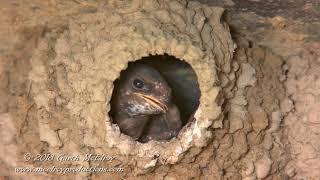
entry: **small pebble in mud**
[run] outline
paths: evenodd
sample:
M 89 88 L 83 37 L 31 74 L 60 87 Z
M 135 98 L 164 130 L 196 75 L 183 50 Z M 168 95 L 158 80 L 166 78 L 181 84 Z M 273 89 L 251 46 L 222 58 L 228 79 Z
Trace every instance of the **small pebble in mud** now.
M 130 66 L 125 72 L 121 74 L 120 79 L 116 85 L 114 95 L 113 93 L 112 105 L 114 109 L 114 119 L 120 128 L 121 132 L 141 142 L 146 142 L 152 140 L 168 140 L 177 135 L 182 125 L 180 118 L 180 113 L 178 108 L 171 102 L 171 89 L 166 81 L 157 70 L 147 65 L 139 64 L 137 65 Z
M 265 157 L 261 159 L 256 162 L 255 165 L 256 172 L 257 178 L 261 179 L 267 177 L 267 176 L 269 173 L 271 168 L 272 162 L 268 157 Z

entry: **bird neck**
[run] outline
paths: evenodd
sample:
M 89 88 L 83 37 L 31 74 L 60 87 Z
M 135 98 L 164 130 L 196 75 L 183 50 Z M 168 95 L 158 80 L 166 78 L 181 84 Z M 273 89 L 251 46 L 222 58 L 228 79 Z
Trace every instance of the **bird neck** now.
M 115 116 L 115 120 L 117 124 L 120 128 L 121 132 L 137 140 L 140 138 L 143 133 L 146 126 L 149 120 L 149 117 L 147 116 L 142 116 L 134 117 L 124 114 L 118 114 Z
M 122 111 L 119 111 L 115 113 L 115 119 L 119 119 L 130 118 L 149 118 L 150 115 L 132 115 Z

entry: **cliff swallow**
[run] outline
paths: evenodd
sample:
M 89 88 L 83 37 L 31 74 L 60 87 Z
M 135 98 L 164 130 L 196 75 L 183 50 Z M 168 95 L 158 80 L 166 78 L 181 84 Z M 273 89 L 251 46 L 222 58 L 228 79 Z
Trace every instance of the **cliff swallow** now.
M 177 136 L 180 129 L 181 129 L 182 123 L 180 118 L 180 114 L 179 110 L 176 105 L 175 105 L 171 103 L 167 112 L 163 114 L 157 115 L 152 116 L 152 117 L 148 125 L 145 129 L 144 132 L 140 138 L 141 143 L 142 142 L 146 142 L 152 140 L 162 141 L 171 139 L 173 137 Z
M 180 117 L 178 108 L 171 103 L 171 89 L 166 81 L 157 70 L 149 66 L 141 64 L 137 64 L 128 67 L 126 71 L 121 74 L 120 78 L 115 87 L 112 101 L 114 121 L 119 127 L 122 133 L 130 136 L 136 140 L 139 140 L 143 142 L 150 140 L 162 140 L 169 139 L 177 134 L 181 127 Z

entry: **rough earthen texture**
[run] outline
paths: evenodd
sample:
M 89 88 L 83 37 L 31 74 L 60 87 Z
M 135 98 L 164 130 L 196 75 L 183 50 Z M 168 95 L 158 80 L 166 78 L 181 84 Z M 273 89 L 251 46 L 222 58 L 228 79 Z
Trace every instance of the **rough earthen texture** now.
M 282 67 L 284 75 L 279 78 L 285 85 L 286 93 L 289 98 L 280 103 L 281 110 L 284 114 L 275 113 L 272 117 L 278 119 L 284 118 L 285 136 L 288 141 L 285 145 L 288 154 L 292 159 L 288 164 L 286 168 L 286 174 L 292 179 L 319 179 L 319 171 L 320 167 L 319 163 L 319 134 L 315 129 L 319 129 L 318 122 L 320 118 L 319 113 L 319 87 L 317 87 L 320 71 L 318 67 L 319 63 L 320 29 L 320 3 L 316 0 L 297 1 L 285 0 L 266 1 L 256 0 L 249 1 L 239 0 L 198 0 L 211 5 L 226 7 L 227 11 L 225 18 L 230 26 L 233 34 L 239 34 L 249 40 L 254 44 L 262 45 L 276 54 L 282 56 L 285 64 Z
M 287 60 L 287 64 L 283 67 L 285 71 L 288 71 L 286 84 L 286 89 L 291 98 L 294 102 L 295 111 L 287 111 L 288 106 L 292 106 L 293 103 L 283 102 L 281 108 L 289 113 L 285 119 L 285 133 L 288 139 L 288 145 L 292 158 L 286 169 L 287 173 L 298 179 L 320 179 L 320 145 L 319 141 L 320 135 L 320 109 L 319 111 L 320 103 L 320 52 L 320 43 L 313 43 L 306 46 L 305 50 L 299 54 L 292 56 Z
M 223 16 L 231 27 L 231 32 L 238 47 L 231 62 L 230 58 L 234 47 L 229 37 L 228 29 L 220 19 L 222 8 L 209 8 L 194 2 L 174 1 L 150 3 L 151 1 L 104 2 L 86 1 L 41 1 L 33 0 L 27 3 L 23 1 L 0 1 L 0 138 L 0 176 L 16 175 L 22 178 L 42 178 L 54 175 L 43 173 L 14 173 L 14 167 L 51 167 L 80 166 L 123 167 L 125 172 L 111 173 L 66 173 L 66 177 L 113 179 L 155 179 L 190 179 L 199 177 L 205 179 L 319 179 L 320 160 L 319 151 L 319 64 L 319 25 L 317 11 L 313 11 L 315 1 L 303 3 L 305 8 L 299 11 L 303 16 L 291 16 L 294 6 L 290 6 L 282 12 L 267 9 L 276 5 L 265 4 L 259 7 L 264 1 L 243 2 L 234 0 L 214 1 L 206 1 L 207 4 L 225 6 L 228 10 Z M 179 58 L 185 58 L 194 68 L 199 78 L 202 94 L 200 110 L 197 115 L 197 123 L 189 124 L 178 138 L 166 144 L 153 143 L 144 145 L 137 144 L 119 133 L 116 127 L 111 125 L 106 115 L 113 81 L 128 62 L 156 52 L 166 52 Z M 39 154 L 52 153 L 56 154 L 65 153 L 71 154 L 98 153 L 108 154 L 116 159 L 104 163 L 84 162 L 24 162 L 23 157 L 26 153 Z M 136 45 L 139 41 L 145 48 Z M 154 156 L 155 149 L 160 152 Z M 213 88 L 206 84 L 213 83 Z M 208 109 L 204 107 L 208 103 Z
M 66 137 L 72 136 L 79 141 L 75 144 L 96 148 L 108 149 L 106 152 L 113 151 L 115 156 L 126 155 L 133 155 L 132 161 L 138 161 L 138 169 L 148 169 L 154 166 L 158 160 L 163 164 L 169 164 L 176 163 L 181 155 L 192 146 L 203 147 L 211 136 L 211 131 L 207 130 L 219 116 L 221 111 L 215 101 L 220 89 L 217 85 L 216 70 L 215 66 L 221 67 L 227 72 L 234 47 L 227 28 L 220 24 L 220 19 L 223 9 L 202 7 L 200 4 L 190 5 L 185 9 L 186 4 L 174 1 L 160 2 L 151 1 L 147 2 L 140 1 L 124 2 L 113 1 L 102 10 L 92 14 L 72 17 L 67 26 L 60 34 L 45 34 L 46 38 L 40 40 L 31 60 L 32 69 L 29 75 L 32 85 L 31 93 L 39 110 L 38 115 L 45 118 L 39 121 L 40 140 L 48 143 L 50 152 L 74 141 L 68 141 L 58 136 L 61 130 L 67 133 Z M 153 142 L 145 144 L 141 144 L 120 133 L 118 126 L 113 124 L 108 115 L 110 108 L 109 102 L 111 97 L 114 82 L 119 76 L 121 70 L 125 69 L 128 63 L 146 56 L 167 53 L 190 63 L 197 74 L 201 92 L 200 105 L 195 116 L 196 120 L 186 128 L 182 130 L 178 137 L 168 143 L 161 143 Z M 68 119 L 67 123 L 59 117 L 52 117 L 57 120 L 50 121 L 46 118 L 55 114 L 60 114 L 63 110 Z M 48 59 L 49 52 L 54 51 L 54 56 Z M 154 159 L 155 154 L 159 159 Z M 66 149 L 62 152 L 70 150 Z
M 126 169 L 128 175 L 143 174 L 149 172 L 158 164 L 173 164 L 178 162 L 184 154 L 188 154 L 190 159 L 200 152 L 186 152 L 192 147 L 201 149 L 212 137 L 212 127 L 221 127 L 222 121 L 221 108 L 219 104 L 222 98 L 217 98 L 220 90 L 218 76 L 223 72 L 230 73 L 230 62 L 235 46 L 232 42 L 228 27 L 220 21 L 223 9 L 204 6 L 198 3 L 190 3 L 174 1 L 132 1 L 128 2 L 110 1 L 104 8 L 88 14 L 73 15 L 62 25 L 44 26 L 40 33 L 30 58 L 28 59 L 30 71 L 27 75 L 28 98 L 27 102 L 31 104 L 33 118 L 25 118 L 26 123 L 32 122 L 38 126 L 32 130 L 36 137 L 17 144 L 16 153 L 23 154 L 30 152 L 34 154 L 41 152 L 56 154 L 64 154 L 105 153 L 117 158 L 117 164 Z M 146 56 L 166 53 L 190 63 L 197 75 L 201 92 L 200 105 L 195 115 L 195 119 L 182 129 L 178 137 L 167 143 L 152 142 L 144 144 L 139 143 L 120 133 L 118 126 L 113 124 L 107 113 L 110 109 L 109 103 L 113 88 L 113 82 L 120 76 L 120 71 L 125 69 L 128 63 Z M 94 166 L 86 161 L 65 162 L 67 166 L 75 167 L 79 166 L 88 167 Z M 7 121 L 20 117 L 12 112 L 3 118 Z M 59 166 L 60 162 L 43 162 L 43 167 L 52 165 Z M 33 147 L 41 143 L 38 152 Z M 6 161 L 7 167 L 16 165 Z M 21 131 L 20 136 L 27 134 Z M 21 148 L 28 143 L 29 147 Z

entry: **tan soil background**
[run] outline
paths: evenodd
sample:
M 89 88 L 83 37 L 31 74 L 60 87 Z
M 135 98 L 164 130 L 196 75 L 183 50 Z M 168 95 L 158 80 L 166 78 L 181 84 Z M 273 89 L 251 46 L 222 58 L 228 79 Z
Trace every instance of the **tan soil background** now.
M 125 171 L 120 173 L 98 173 L 74 175 L 70 174 L 55 178 L 104 179 L 225 179 L 320 179 L 320 77 L 320 38 L 318 13 L 320 7 L 317 1 L 306 2 L 296 17 L 289 14 L 298 9 L 290 6 L 284 11 L 263 11 L 263 7 L 269 7 L 258 1 L 254 1 L 244 9 L 242 1 L 201 1 L 207 4 L 221 6 L 227 8 L 222 20 L 227 22 L 230 26 L 233 40 L 237 45 L 231 65 L 231 71 L 226 75 L 220 75 L 221 82 L 229 82 L 221 85 L 224 93 L 224 102 L 222 106 L 225 115 L 222 128 L 212 128 L 213 137 L 205 147 L 193 147 L 180 157 L 177 163 L 164 165 L 160 163 L 144 172 L 136 169 L 139 164 L 132 155 L 116 158 L 111 165 L 124 167 Z M 49 127 L 57 132 L 57 141 L 52 143 L 59 148 L 65 148 L 62 139 L 66 139 L 68 133 L 58 128 L 69 123 L 68 114 L 62 111 L 54 117 L 38 117 L 38 110 L 32 97 L 32 84 L 28 79 L 30 71 L 34 68 L 30 60 L 39 45 L 39 41 L 48 31 L 52 35 L 61 33 L 62 29 L 56 28 L 67 26 L 69 19 L 82 14 L 93 14 L 107 6 L 108 2 L 88 1 L 61 1 L 57 0 L 45 1 L 9 1 L 1 0 L 0 5 L 0 165 L 0 175 L 5 179 L 54 178 L 52 174 L 35 174 L 31 173 L 21 174 L 13 172 L 14 167 L 45 166 L 49 164 L 36 163 L 32 164 L 23 162 L 23 154 L 30 151 L 35 154 L 40 153 L 47 153 L 52 145 L 40 139 L 39 119 L 59 119 L 59 123 L 51 123 Z M 81 152 L 100 152 L 99 148 L 95 148 L 88 146 L 80 147 L 75 144 L 68 144 L 70 150 L 74 147 L 74 153 Z M 194 2 L 180 2 L 190 7 Z M 279 6 L 271 8 L 283 9 Z M 229 81 L 222 81 L 225 77 Z M 110 154 L 115 152 L 111 149 Z

